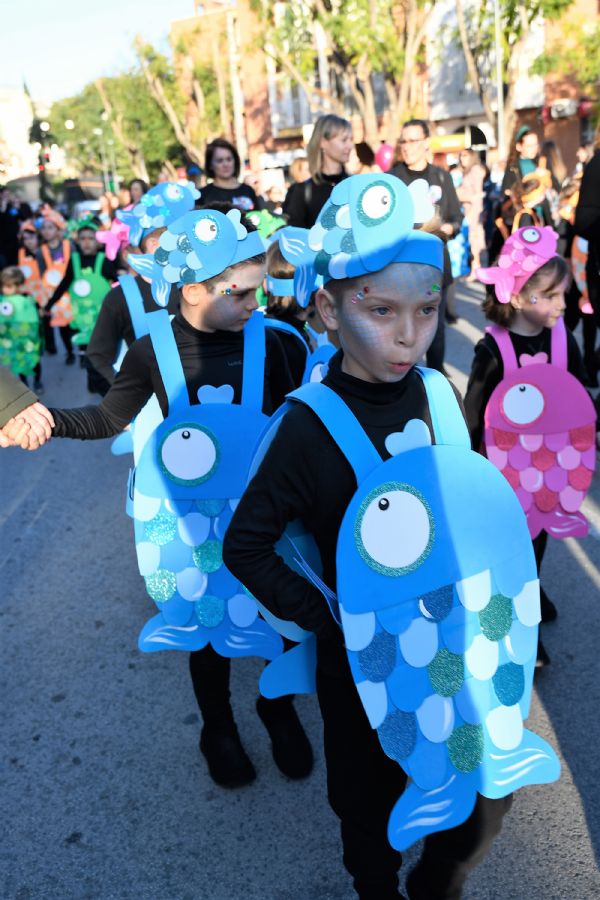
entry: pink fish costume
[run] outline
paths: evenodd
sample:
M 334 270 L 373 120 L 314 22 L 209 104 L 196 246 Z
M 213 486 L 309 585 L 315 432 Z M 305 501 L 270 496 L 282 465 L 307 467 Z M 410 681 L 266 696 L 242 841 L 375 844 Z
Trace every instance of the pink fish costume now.
M 505 476 L 515 491 L 526 514 L 531 537 L 536 538 L 542 530 L 556 538 L 579 537 L 588 534 L 588 523 L 580 508 L 591 482 L 596 460 L 596 415 L 593 403 L 583 386 L 567 369 L 567 339 L 564 321 L 560 318 L 552 330 L 550 360 L 545 353 L 523 354 L 518 361 L 508 331 L 497 325 L 485 329 L 496 340 L 502 359 L 504 372 L 502 380 L 493 391 L 485 411 L 484 430 L 485 451 L 488 458 Z M 506 241 L 496 267 L 477 270 L 480 280 L 494 285 L 498 301 L 508 303 L 512 294 L 518 294 L 534 272 L 556 255 L 557 235 L 548 227 L 528 226 L 517 231 Z

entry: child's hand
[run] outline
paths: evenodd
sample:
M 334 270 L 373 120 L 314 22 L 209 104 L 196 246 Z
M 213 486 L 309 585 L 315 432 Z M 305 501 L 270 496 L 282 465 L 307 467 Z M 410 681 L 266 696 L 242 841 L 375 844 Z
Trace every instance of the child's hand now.
M 36 402 L 20 412 L 17 416 L 10 419 L 0 431 L 0 446 L 4 448 L 10 446 L 19 446 L 23 449 L 36 450 L 51 438 L 54 421 L 48 409 L 40 403 Z

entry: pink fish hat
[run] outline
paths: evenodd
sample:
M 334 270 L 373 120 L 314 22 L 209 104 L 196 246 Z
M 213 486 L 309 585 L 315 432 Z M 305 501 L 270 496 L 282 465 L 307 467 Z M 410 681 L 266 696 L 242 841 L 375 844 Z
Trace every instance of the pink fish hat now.
M 533 274 L 557 254 L 558 234 L 549 226 L 536 226 L 530 225 L 518 229 L 504 243 L 496 266 L 476 269 L 477 278 L 483 283 L 493 285 L 498 301 L 504 304 L 509 302 L 513 294 L 518 294 Z

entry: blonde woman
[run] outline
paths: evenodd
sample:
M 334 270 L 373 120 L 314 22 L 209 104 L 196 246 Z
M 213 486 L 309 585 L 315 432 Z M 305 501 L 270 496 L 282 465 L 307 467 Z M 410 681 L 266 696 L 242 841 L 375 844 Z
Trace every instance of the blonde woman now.
M 311 177 L 302 183 L 292 185 L 288 191 L 283 207 L 283 211 L 290 225 L 309 228 L 315 223 L 321 209 L 329 197 L 334 186 L 347 177 L 346 166 L 354 146 L 351 124 L 346 120 L 335 115 L 326 115 L 318 119 L 307 147 L 307 158 Z

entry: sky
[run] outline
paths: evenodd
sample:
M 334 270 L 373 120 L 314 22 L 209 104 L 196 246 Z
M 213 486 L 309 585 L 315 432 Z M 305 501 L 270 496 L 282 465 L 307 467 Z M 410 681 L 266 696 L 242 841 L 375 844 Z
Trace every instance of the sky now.
M 0 45 L 0 87 L 21 87 L 24 79 L 34 99 L 49 102 L 76 94 L 90 81 L 97 77 L 114 75 L 131 67 L 135 59 L 132 44 L 137 33 L 166 51 L 170 21 L 191 17 L 194 13 L 194 0 L 73 0 L 0 0 L 0 20 L 2 24 L 2 37 Z

